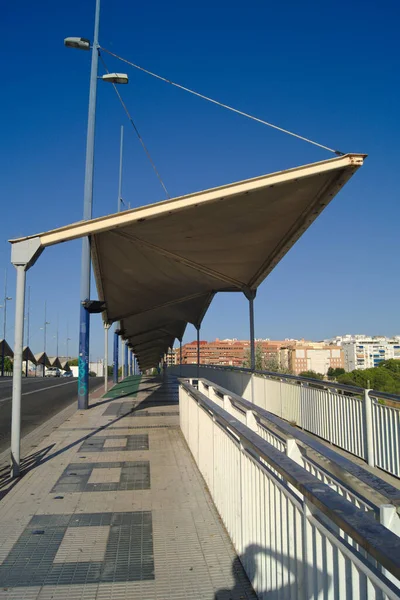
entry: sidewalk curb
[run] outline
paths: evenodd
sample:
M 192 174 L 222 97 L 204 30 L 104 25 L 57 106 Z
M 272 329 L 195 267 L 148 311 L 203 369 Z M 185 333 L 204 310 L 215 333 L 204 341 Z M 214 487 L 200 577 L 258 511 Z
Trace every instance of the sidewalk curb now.
M 21 440 L 21 460 L 28 455 L 38 446 L 43 442 L 44 438 L 49 436 L 53 430 L 57 429 L 61 425 L 78 411 L 76 399 L 70 405 L 51 417 L 35 429 L 24 436 Z M 0 470 L 10 464 L 10 448 L 8 448 L 1 453 L 0 454 Z M 101 398 L 104 393 L 104 382 L 99 387 L 95 388 L 89 395 L 89 400 L 96 400 L 97 398 Z M 102 389 L 103 393 L 96 397 L 96 393 Z

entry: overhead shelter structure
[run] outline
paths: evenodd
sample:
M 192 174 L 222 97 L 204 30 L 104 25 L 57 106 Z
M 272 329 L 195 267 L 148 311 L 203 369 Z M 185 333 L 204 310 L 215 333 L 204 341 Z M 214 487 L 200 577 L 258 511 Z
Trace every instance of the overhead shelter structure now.
M 43 377 L 45 374 L 45 368 L 51 366 L 50 360 L 45 352 L 41 352 L 34 355 L 35 361 L 36 361 L 36 365 L 42 365 L 43 367 Z
M 3 356 L 7 357 L 12 358 L 14 357 L 14 353 L 13 351 L 5 339 L 1 339 L 0 342 L 0 357 Z
M 27 346 L 26 345 L 23 349 L 23 361 L 28 361 L 36 365 L 37 363 L 35 356 L 32 352 L 30 348 Z
M 348 154 L 336 158 L 251 179 L 87 221 L 80 222 L 33 236 L 12 240 L 12 261 L 17 269 L 17 294 L 24 296 L 25 272 L 46 247 L 87 236 L 91 239 L 92 258 L 99 299 L 103 304 L 103 321 L 108 324 L 119 321 L 121 337 L 131 344 L 142 371 L 156 365 L 176 339 L 181 340 L 188 322 L 198 329 L 216 292 L 243 292 L 249 301 L 250 313 L 251 364 L 254 369 L 254 324 L 253 301 L 259 285 L 362 164 L 366 155 Z M 17 323 L 20 312 L 16 311 L 16 347 L 20 343 L 22 324 Z
M 70 371 L 71 369 L 68 360 L 62 360 L 60 361 L 61 367 L 61 369 L 65 371 Z
M 60 360 L 59 357 L 47 357 L 49 358 L 50 366 L 55 368 L 62 369 L 62 365 Z
M 34 364 L 32 365 L 37 365 L 37 362 L 35 357 L 31 350 L 27 345 L 23 349 L 22 359 L 25 364 L 25 376 L 28 377 L 28 371 L 29 371 L 28 367 L 29 363 Z

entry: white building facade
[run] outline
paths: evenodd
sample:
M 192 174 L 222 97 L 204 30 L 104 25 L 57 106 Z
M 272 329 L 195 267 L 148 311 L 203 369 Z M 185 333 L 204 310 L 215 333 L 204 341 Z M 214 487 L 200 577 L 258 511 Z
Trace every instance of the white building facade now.
M 343 349 L 344 359 L 344 367 L 346 371 L 351 371 L 357 369 L 365 369 L 377 367 L 383 360 L 396 359 L 400 360 L 400 336 L 396 336 L 392 338 L 380 337 L 373 337 L 357 335 L 349 339 L 351 336 L 343 336 L 341 341 L 337 338 L 335 338 L 336 343 L 341 343 Z

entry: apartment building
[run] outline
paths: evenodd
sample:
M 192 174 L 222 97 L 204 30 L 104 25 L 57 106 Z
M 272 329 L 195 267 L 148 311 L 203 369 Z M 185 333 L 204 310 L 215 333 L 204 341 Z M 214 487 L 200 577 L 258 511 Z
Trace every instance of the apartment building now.
M 282 348 L 280 352 L 280 364 L 289 369 L 292 373 L 297 375 L 305 371 L 314 371 L 325 375 L 330 367 L 334 368 L 344 368 L 344 355 L 341 346 L 327 345 L 322 342 L 311 342 L 303 344 L 298 343 L 290 347 Z
M 373 337 L 357 335 L 352 339 L 343 339 L 342 344 L 344 356 L 344 367 L 346 371 L 351 371 L 357 369 L 366 369 L 378 366 L 380 362 L 390 359 L 396 359 L 400 360 L 400 336 L 396 336 L 392 338 L 380 336 Z
M 226 366 L 242 367 L 245 362 L 249 360 L 250 348 L 250 342 L 246 340 L 228 339 L 223 340 L 217 339 L 210 342 L 204 341 L 200 341 L 200 364 L 214 364 Z M 256 339 L 256 346 L 261 347 L 263 359 L 264 368 L 268 368 L 269 363 L 279 366 L 280 357 L 279 352 L 283 346 L 288 346 L 295 343 L 295 340 L 274 341 L 262 339 Z M 182 364 L 197 364 L 197 340 L 184 345 L 182 348 Z M 179 363 L 179 348 L 174 349 L 176 363 Z
M 200 341 L 200 364 L 216 364 L 226 366 L 234 366 L 238 367 L 242 366 L 250 344 L 248 340 L 242 341 L 233 339 L 221 340 L 217 339 L 211 342 L 204 341 Z M 182 364 L 197 364 L 197 340 L 183 345 L 182 350 Z M 179 347 L 175 351 L 176 362 L 179 363 Z

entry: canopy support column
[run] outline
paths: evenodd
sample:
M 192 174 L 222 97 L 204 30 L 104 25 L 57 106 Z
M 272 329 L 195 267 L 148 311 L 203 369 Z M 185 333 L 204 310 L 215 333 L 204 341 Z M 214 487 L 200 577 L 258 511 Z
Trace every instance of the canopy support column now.
M 12 414 L 11 437 L 11 474 L 14 479 L 20 475 L 20 441 L 21 419 L 21 402 L 23 343 L 24 313 L 25 297 L 26 269 L 26 264 L 16 265 L 17 274 L 16 291 L 15 318 L 15 330 L 14 353 L 13 375 L 12 398 Z
M 254 300 L 256 296 L 256 290 L 250 290 L 245 293 L 247 299 L 249 303 L 249 317 L 250 339 L 250 368 L 252 372 L 251 379 L 251 392 L 252 400 L 254 403 L 254 372 L 256 367 L 255 350 L 255 338 L 254 315 Z
M 118 367 L 119 369 L 118 361 L 119 339 L 119 335 L 118 330 L 115 330 L 114 334 L 114 338 L 113 359 L 113 381 L 115 384 L 118 383 Z
M 200 369 L 200 325 L 198 326 L 196 326 L 197 334 L 197 379 L 199 379 Z
M 16 283 L 14 339 L 14 353 L 12 399 L 11 438 L 11 478 L 19 477 L 20 473 L 20 448 L 21 426 L 21 407 L 22 383 L 24 316 L 25 302 L 26 272 L 35 262 L 41 253 L 42 250 L 39 238 L 32 238 L 12 245 L 11 262 L 15 267 L 17 272 Z
M 105 338 L 104 343 L 105 341 L 104 350 L 104 388 L 105 394 L 108 390 L 108 334 L 110 326 L 108 323 L 104 322 L 104 330 Z
M 179 358 L 180 370 L 180 376 L 182 376 L 182 340 L 180 340 Z
M 124 350 L 125 368 L 125 377 L 128 377 L 129 375 L 129 349 L 127 343 L 127 341 L 125 341 L 124 344 Z
M 255 339 L 254 316 L 254 300 L 256 296 L 256 290 L 249 290 L 245 295 L 249 302 L 249 317 L 250 339 L 250 367 L 253 372 L 256 366 L 255 359 Z

